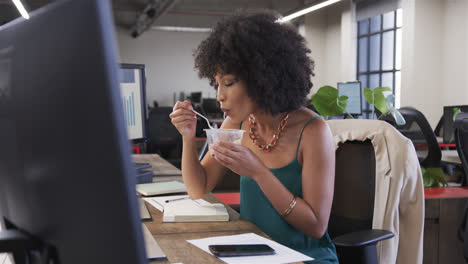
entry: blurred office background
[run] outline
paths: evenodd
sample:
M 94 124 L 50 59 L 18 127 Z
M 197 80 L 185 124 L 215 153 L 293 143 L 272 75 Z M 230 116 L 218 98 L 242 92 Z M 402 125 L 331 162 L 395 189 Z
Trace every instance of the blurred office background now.
M 334 4 L 308 14 L 293 21 L 307 40 L 316 64 L 313 92 L 322 86 L 360 79 L 365 87 L 389 86 L 395 91 L 397 106 L 410 106 L 422 111 L 434 129 L 443 112 L 443 105 L 465 105 L 468 101 L 468 55 L 466 50 L 468 37 L 468 0 L 343 0 Z M 208 84 L 207 80 L 200 80 L 193 68 L 193 51 L 208 34 L 207 30 L 219 19 L 230 14 L 237 8 L 256 7 L 272 8 L 285 15 L 323 1 L 319 0 L 245 0 L 239 1 L 217 0 L 180 0 L 176 1 L 162 0 L 113 0 L 117 38 L 122 63 L 136 63 L 146 65 L 147 87 L 147 102 L 151 105 L 154 100 L 161 106 L 172 106 L 175 99 L 183 98 L 194 92 L 202 92 L 202 98 L 215 98 L 215 91 Z M 0 0 L 0 25 L 20 16 L 11 0 Z M 48 0 L 22 0 L 29 11 L 53 2 Z M 141 15 L 151 7 L 157 7 L 153 19 L 144 20 Z M 132 34 L 138 26 L 138 21 L 142 25 L 148 24 L 148 28 L 135 38 Z M 166 29 L 161 26 L 180 27 Z
M 453 141 L 453 109 L 458 108 L 463 112 L 468 112 L 468 0 L 342 0 L 333 4 L 300 17 L 292 21 L 307 41 L 315 63 L 315 76 L 311 78 L 314 85 L 310 95 L 314 94 L 321 86 L 360 80 L 363 88 L 390 87 L 395 96 L 396 108 L 402 108 L 408 123 L 407 127 L 396 127 L 415 144 L 422 166 L 443 168 L 448 180 L 452 179 L 458 184 L 467 185 L 466 174 L 466 156 L 463 165 L 455 146 L 464 146 Z M 216 93 L 206 80 L 200 80 L 194 69 L 193 52 L 202 40 L 206 38 L 216 21 L 240 8 L 267 8 L 276 10 L 284 16 L 307 7 L 324 2 L 320 0 L 113 0 L 117 42 L 121 63 L 145 65 L 146 77 L 146 103 L 151 108 L 147 113 L 146 136 L 151 144 L 144 150 L 157 153 L 180 167 L 181 137 L 171 126 L 168 116 L 175 101 L 187 98 L 191 100 L 198 111 L 210 117 L 213 123 L 219 123 L 223 118 L 216 106 Z M 428 232 L 425 236 L 425 254 L 424 263 L 437 263 L 437 245 L 451 247 L 450 243 L 436 243 L 443 240 L 444 231 L 439 231 L 439 218 L 426 220 Z M 12 0 L 0 0 L 0 26 L 20 16 Z M 238 192 L 239 181 L 232 177 L 226 177 L 230 182 L 222 182 L 218 189 L 225 192 Z M 55 1 L 49 0 L 21 0 L 29 12 Z M 459 158 L 456 162 L 444 162 L 444 151 L 449 151 Z M 206 123 L 199 119 L 197 135 L 201 137 Z M 369 118 L 369 105 L 363 104 L 363 114 L 358 118 Z M 202 138 L 199 145 L 201 151 L 203 143 Z M 150 145 L 162 141 L 158 146 Z M 451 225 L 440 224 L 441 228 Z M 0 254 L 0 264 L 4 260 Z M 444 134 L 443 130 L 451 130 Z

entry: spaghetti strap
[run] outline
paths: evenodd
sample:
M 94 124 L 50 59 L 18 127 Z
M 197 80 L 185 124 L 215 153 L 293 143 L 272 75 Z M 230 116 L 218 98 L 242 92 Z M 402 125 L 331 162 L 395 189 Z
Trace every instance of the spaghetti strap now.
M 310 122 L 318 117 L 324 118 L 320 115 L 316 115 L 318 116 L 315 116 L 309 119 L 306 123 L 302 129 L 298 143 L 296 151 L 296 159 L 297 161 L 297 156 L 301 140 L 303 132 L 305 128 Z

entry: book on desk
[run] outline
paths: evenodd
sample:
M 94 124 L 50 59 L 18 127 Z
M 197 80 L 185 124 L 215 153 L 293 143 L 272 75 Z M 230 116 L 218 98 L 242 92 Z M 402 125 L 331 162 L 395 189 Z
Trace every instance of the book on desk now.
M 149 196 L 165 194 L 176 193 L 181 193 L 186 192 L 186 188 L 184 184 L 180 182 L 176 181 L 169 181 L 165 182 L 157 182 L 153 183 L 137 184 L 136 187 L 137 192 L 145 196 Z
M 163 222 L 221 222 L 229 221 L 229 215 L 225 206 L 220 203 L 210 203 L 202 199 L 192 200 L 186 195 L 177 195 L 175 196 L 168 196 L 144 198 L 148 203 L 163 213 Z

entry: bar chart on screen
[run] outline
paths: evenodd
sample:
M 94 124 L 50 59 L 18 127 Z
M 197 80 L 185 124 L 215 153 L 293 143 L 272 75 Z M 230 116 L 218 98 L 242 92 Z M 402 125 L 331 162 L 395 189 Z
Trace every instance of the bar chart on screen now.
M 124 112 L 127 126 L 135 126 L 135 110 L 134 91 L 133 93 L 132 91 L 130 96 L 123 96 L 123 98 Z
M 130 138 L 141 138 L 143 134 L 143 128 L 141 125 L 142 121 L 141 88 L 140 90 L 141 82 L 139 71 L 135 69 L 121 69 L 120 80 L 122 103 L 123 103 L 124 115 L 128 134 Z

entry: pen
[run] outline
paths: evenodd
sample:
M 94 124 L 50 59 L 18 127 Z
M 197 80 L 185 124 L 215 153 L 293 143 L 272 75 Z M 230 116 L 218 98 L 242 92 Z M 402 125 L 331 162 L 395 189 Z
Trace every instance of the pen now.
M 187 199 L 189 199 L 189 197 L 181 197 L 183 198 L 179 198 L 167 200 L 166 199 L 165 203 L 169 203 L 170 202 L 182 200 Z

